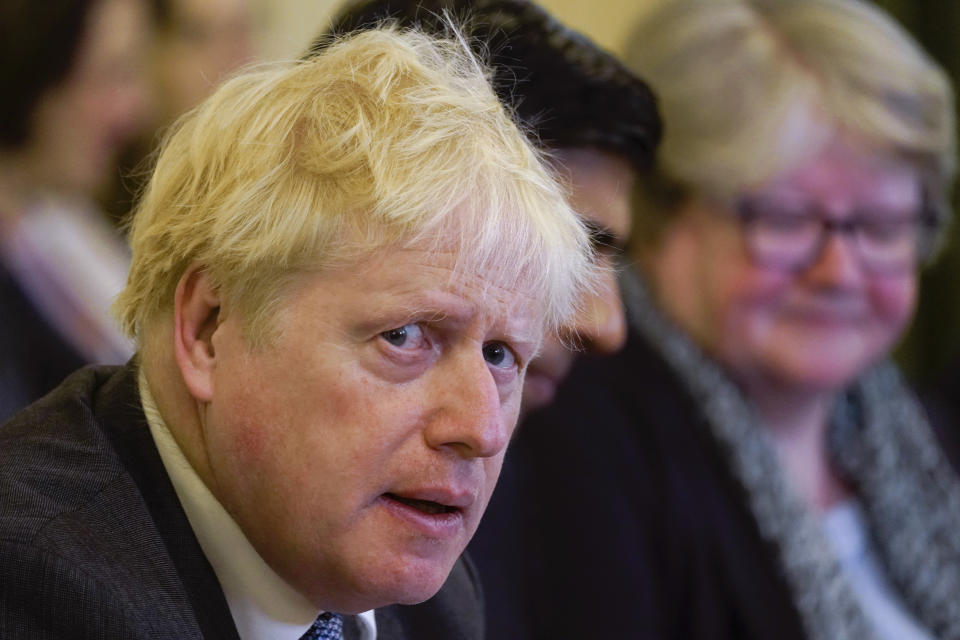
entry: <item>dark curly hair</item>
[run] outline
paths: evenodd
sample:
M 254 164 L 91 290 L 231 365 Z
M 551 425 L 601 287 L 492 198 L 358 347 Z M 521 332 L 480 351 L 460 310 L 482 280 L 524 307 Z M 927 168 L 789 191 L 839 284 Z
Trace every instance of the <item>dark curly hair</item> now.
M 348 5 L 334 18 L 328 33 L 319 37 L 311 47 L 311 53 L 321 49 L 332 35 L 373 27 L 386 20 L 402 26 L 416 26 L 429 32 L 443 34 L 449 31 L 446 15 L 465 26 L 472 48 L 493 68 L 492 82 L 502 102 L 511 108 L 522 125 L 534 134 L 539 144 L 545 148 L 596 147 L 623 156 L 639 170 L 645 170 L 651 165 L 661 134 L 661 123 L 653 94 L 645 83 L 629 71 L 615 58 L 583 35 L 564 26 L 536 4 L 522 0 L 361 0 Z

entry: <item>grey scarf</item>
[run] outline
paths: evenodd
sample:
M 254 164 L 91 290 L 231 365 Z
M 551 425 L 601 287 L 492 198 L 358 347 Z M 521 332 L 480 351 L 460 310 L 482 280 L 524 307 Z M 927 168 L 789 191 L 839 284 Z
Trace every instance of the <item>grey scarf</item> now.
M 838 469 L 849 478 L 866 513 L 871 533 L 888 575 L 918 622 L 939 639 L 960 639 L 960 482 L 944 456 L 920 406 L 892 364 L 884 363 L 865 373 L 847 392 L 836 410 L 830 437 L 831 455 Z M 716 364 L 660 313 L 643 283 L 630 269 L 621 278 L 631 325 L 650 341 L 675 371 L 699 405 L 712 436 L 726 460 L 733 476 L 745 489 L 750 509 L 762 535 L 777 548 L 781 566 L 809 638 L 816 640 L 863 640 L 874 636 L 815 516 L 810 513 L 782 470 L 768 438 L 741 392 Z

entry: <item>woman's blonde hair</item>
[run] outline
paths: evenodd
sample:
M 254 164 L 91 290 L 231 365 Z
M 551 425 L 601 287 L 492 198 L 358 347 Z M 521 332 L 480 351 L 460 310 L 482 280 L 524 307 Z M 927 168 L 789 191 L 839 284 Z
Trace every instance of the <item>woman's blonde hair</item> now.
M 951 85 L 945 73 L 897 23 L 875 6 L 861 0 L 671 0 L 661 3 L 644 18 L 633 33 L 626 58 L 628 66 L 648 81 L 658 95 L 665 129 L 654 177 L 639 191 L 638 223 L 650 240 L 676 205 L 692 192 L 721 197 L 730 197 L 794 168 L 817 153 L 836 135 L 849 135 L 877 153 L 904 160 L 919 169 L 931 212 L 942 226 L 950 218 L 947 194 L 955 169 L 954 109 Z
M 414 244 L 458 252 L 457 271 L 482 273 L 492 282 L 529 291 L 541 302 L 548 329 L 564 321 L 593 276 L 588 236 L 561 189 L 490 88 L 485 71 L 461 41 L 435 39 L 413 30 L 382 28 L 340 39 L 312 58 L 248 72 L 228 82 L 178 125 L 166 141 L 131 226 L 133 260 L 128 282 L 115 307 L 125 330 L 141 339 L 148 320 L 171 309 L 176 284 L 190 264 L 200 263 L 242 315 L 248 339 L 254 344 L 269 340 L 270 318 L 289 279 L 296 273 L 348 264 L 385 247 Z

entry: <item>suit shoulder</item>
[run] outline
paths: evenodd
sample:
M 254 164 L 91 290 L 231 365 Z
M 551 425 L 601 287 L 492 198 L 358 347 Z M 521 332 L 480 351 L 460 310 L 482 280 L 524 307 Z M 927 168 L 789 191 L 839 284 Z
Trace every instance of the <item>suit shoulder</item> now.
M 87 368 L 74 374 L 52 393 L 23 410 L 0 428 L 0 501 L 4 506 L 0 516 L 0 541 L 25 542 L 33 539 L 52 522 L 82 510 L 122 474 L 122 468 L 113 452 L 106 435 L 100 430 L 91 406 L 95 390 L 107 371 Z
M 85 569 L 55 553 L 23 542 L 0 541 L 0 638 L 51 637 L 91 638 L 98 637 L 130 637 L 127 610 L 109 585 L 86 573 Z

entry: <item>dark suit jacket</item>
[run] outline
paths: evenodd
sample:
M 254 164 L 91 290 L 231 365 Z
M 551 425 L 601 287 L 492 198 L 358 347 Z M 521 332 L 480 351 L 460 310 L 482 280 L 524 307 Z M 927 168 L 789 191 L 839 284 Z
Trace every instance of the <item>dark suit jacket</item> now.
M 960 356 L 952 361 L 938 376 L 934 381 L 923 390 L 921 397 L 929 418 L 952 465 L 960 474 Z
M 802 640 L 805 632 L 772 548 L 763 540 L 739 486 L 701 422 L 705 418 L 664 361 L 641 337 L 632 332 L 624 351 L 610 358 L 582 357 L 560 389 L 555 404 L 526 418 L 508 451 L 503 474 L 469 551 L 479 567 L 486 591 L 488 638 L 554 640 L 598 638 L 701 640 Z
M 88 368 L 75 373 L 46 398 L 28 407 L 0 428 L 0 639 L 64 638 L 237 639 L 237 633 L 222 590 L 184 514 L 154 444 L 140 405 L 134 365 L 123 367 Z M 482 607 L 476 574 L 463 560 L 455 566 L 446 584 L 435 597 L 420 605 L 387 607 L 376 611 L 380 640 L 478 640 L 482 635 Z

